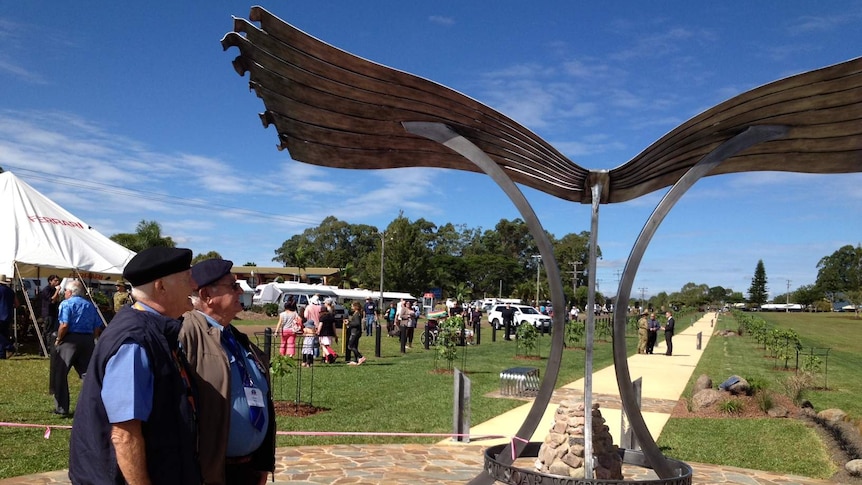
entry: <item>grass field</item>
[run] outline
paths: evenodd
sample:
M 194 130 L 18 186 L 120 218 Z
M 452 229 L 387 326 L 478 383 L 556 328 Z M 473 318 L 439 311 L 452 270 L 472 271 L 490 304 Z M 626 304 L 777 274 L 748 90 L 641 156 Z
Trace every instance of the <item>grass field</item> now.
M 446 368 L 445 362 L 435 361 L 435 351 L 420 348 L 418 329 L 413 349 L 403 356 L 399 354 L 397 338 L 382 337 L 382 357 L 374 357 L 374 337 L 363 337 L 359 343 L 368 360 L 363 366 L 317 365 L 312 373 L 302 368 L 300 400 L 329 410 L 306 418 L 278 417 L 278 430 L 446 433 L 452 430 L 452 375 L 434 372 L 436 367 Z M 831 465 L 812 431 L 791 420 L 744 420 L 732 419 L 670 419 L 658 442 L 668 455 L 686 461 L 721 464 L 818 477 L 829 477 Z M 52 415 L 53 401 L 47 393 L 48 360 L 25 354 L 0 363 L 0 422 L 40 425 L 34 428 L 0 427 L 0 479 L 67 467 L 69 431 L 53 427 L 50 438 L 44 439 L 45 426 L 69 426 L 72 421 Z M 862 321 L 840 314 L 761 314 L 777 325 L 791 327 L 799 333 L 806 347 L 829 347 L 828 370 L 828 389 L 811 391 L 808 397 L 818 410 L 838 406 L 857 418 L 862 415 L 862 405 L 851 398 L 862 393 L 862 382 L 855 378 L 862 363 Z M 520 405 L 524 402 L 485 396 L 499 387 L 499 371 L 507 367 L 529 365 L 545 367 L 551 338 L 540 337 L 540 360 L 528 361 L 516 356 L 514 342 L 493 341 L 486 325 L 480 345 L 461 348 L 454 366 L 465 370 L 472 383 L 471 421 L 477 424 Z M 770 389 L 780 393 L 780 381 L 792 373 L 779 369 L 750 338 L 712 338 L 692 378 L 706 372 L 720 383 L 721 376 L 736 374 L 764 383 Z M 437 442 L 440 437 L 344 437 L 279 437 L 278 446 L 353 443 Z M 583 376 L 584 354 L 582 350 L 566 350 L 558 386 L 572 382 Z M 296 395 L 297 373 L 272 383 L 276 399 L 293 400 Z M 593 365 L 597 370 L 612 363 L 610 342 L 597 341 Z M 239 322 L 251 334 L 263 325 L 274 326 L 274 321 Z M 69 375 L 73 400 L 79 394 L 80 382 L 74 374 Z M 734 320 L 722 316 L 716 327 L 737 328 Z M 626 344 L 633 353 L 637 338 L 629 337 Z M 690 318 L 678 315 L 680 331 Z
M 382 337 L 381 358 L 374 357 L 375 337 L 361 337 L 360 349 L 369 361 L 357 368 L 340 363 L 333 365 L 315 364 L 313 375 L 308 369 L 301 369 L 301 400 L 328 410 L 309 417 L 278 417 L 278 430 L 444 433 L 452 432 L 452 374 L 434 372 L 435 368 L 447 368 L 445 361 L 435 360 L 435 350 L 421 348 L 418 328 L 412 350 L 401 356 L 397 338 Z M 499 372 L 504 368 L 527 365 L 542 368 L 546 365 L 551 336 L 540 336 L 540 360 L 526 361 L 515 354 L 515 342 L 504 342 L 499 332 L 497 342 L 492 342 L 489 328 L 484 326 L 481 345 L 460 348 L 455 366 L 465 371 L 472 384 L 471 421 L 479 423 L 520 405 L 523 401 L 484 396 L 499 388 Z M 45 359 L 24 355 L 0 363 L 0 421 L 67 427 L 72 421 L 52 415 L 53 399 L 47 393 L 48 363 Z M 44 439 L 44 426 L 33 428 L 0 428 L 0 479 L 67 467 L 69 430 L 53 428 L 50 439 Z M 358 443 L 437 442 L 441 437 L 280 437 L 277 446 Z M 583 376 L 584 351 L 566 349 L 558 385 L 566 384 Z M 275 398 L 290 401 L 296 397 L 297 367 L 293 374 L 272 383 Z M 596 345 L 594 365 L 599 368 L 612 364 L 611 343 L 599 341 Z M 262 325 L 275 325 L 274 321 L 240 322 L 251 334 Z M 73 403 L 80 390 L 80 381 L 73 372 L 69 378 Z M 636 337 L 627 340 L 632 351 L 636 345 Z
M 721 419 L 671 418 L 657 442 L 669 456 L 685 461 L 701 462 L 796 474 L 819 478 L 828 478 L 836 470 L 814 431 L 793 419 Z M 823 371 L 815 376 L 814 385 L 827 389 L 808 389 L 802 396 L 810 401 L 817 411 L 835 407 L 841 408 L 858 421 L 862 415 L 862 403 L 855 396 L 862 394 L 862 380 L 858 379 L 858 371 L 862 365 L 862 320 L 855 320 L 852 314 L 830 313 L 819 314 L 799 313 L 760 313 L 760 317 L 775 326 L 794 329 L 801 337 L 804 352 L 810 352 L 812 347 L 829 353 Z M 785 393 L 783 382 L 796 375 L 794 358 L 790 363 L 790 370 L 774 359 L 751 337 L 723 337 L 713 336 L 700 361 L 683 396 L 690 397 L 694 379 L 703 374 L 710 375 L 715 385 L 731 375 L 739 375 L 764 388 L 766 392 Z M 737 330 L 738 325 L 731 316 L 722 316 L 715 327 L 716 332 L 723 329 Z

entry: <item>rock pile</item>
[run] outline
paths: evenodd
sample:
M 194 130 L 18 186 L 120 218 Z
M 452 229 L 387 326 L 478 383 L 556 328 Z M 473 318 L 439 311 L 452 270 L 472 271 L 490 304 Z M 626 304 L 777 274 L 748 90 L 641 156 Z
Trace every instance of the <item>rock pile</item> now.
M 584 403 L 576 400 L 567 400 L 561 403 L 555 414 L 554 424 L 541 446 L 535 465 L 540 472 L 580 479 L 585 478 L 584 461 L 585 441 L 584 436 L 585 410 Z M 622 480 L 622 459 L 617 446 L 613 444 L 613 440 L 596 402 L 592 410 L 592 424 L 594 476 L 598 479 Z

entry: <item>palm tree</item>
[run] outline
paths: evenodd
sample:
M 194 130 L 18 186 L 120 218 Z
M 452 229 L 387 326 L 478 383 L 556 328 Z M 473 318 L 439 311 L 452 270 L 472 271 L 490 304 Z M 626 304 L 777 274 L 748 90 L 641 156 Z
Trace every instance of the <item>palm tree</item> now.
M 355 288 L 360 286 L 359 277 L 356 266 L 352 262 L 348 262 L 345 267 L 341 268 L 340 275 L 340 279 L 342 288 L 347 289 Z
M 138 252 L 153 247 L 176 247 L 176 243 L 168 236 L 162 236 L 160 223 L 153 221 L 141 220 L 136 227 L 135 233 L 120 233 L 110 236 L 111 240 L 133 251 Z

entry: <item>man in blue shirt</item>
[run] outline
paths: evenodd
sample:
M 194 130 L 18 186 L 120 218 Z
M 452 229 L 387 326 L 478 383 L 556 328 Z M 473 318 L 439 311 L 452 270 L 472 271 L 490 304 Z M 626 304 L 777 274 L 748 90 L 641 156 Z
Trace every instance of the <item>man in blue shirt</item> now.
M 191 249 L 152 247 L 139 252 L 125 267 L 123 277 L 133 286 L 132 295 L 136 302 L 133 306 L 124 306 L 101 335 L 90 362 L 76 408 L 70 443 L 69 476 L 72 484 L 114 485 L 120 483 L 144 483 L 182 485 L 202 483 L 195 453 L 198 442 L 194 414 L 196 399 L 188 373 L 188 365 L 177 341 L 181 323 L 176 319 L 192 307 L 189 297 L 195 287 L 190 271 Z
M 54 344 L 54 354 L 51 367 L 55 406 L 54 413 L 68 417 L 70 400 L 68 381 L 68 374 L 72 366 L 83 379 L 94 349 L 95 343 L 104 327 L 95 305 L 83 297 L 85 291 L 80 281 L 72 280 L 65 285 L 65 299 L 60 303 L 57 334 Z

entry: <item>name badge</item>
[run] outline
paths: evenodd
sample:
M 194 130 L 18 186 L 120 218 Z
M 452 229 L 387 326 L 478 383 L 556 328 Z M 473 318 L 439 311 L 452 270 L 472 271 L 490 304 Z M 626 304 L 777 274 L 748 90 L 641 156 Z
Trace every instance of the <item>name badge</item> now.
M 258 388 L 254 387 L 246 387 L 244 388 L 247 401 L 249 406 L 261 407 L 261 408 L 265 407 L 265 402 L 263 394 Z

